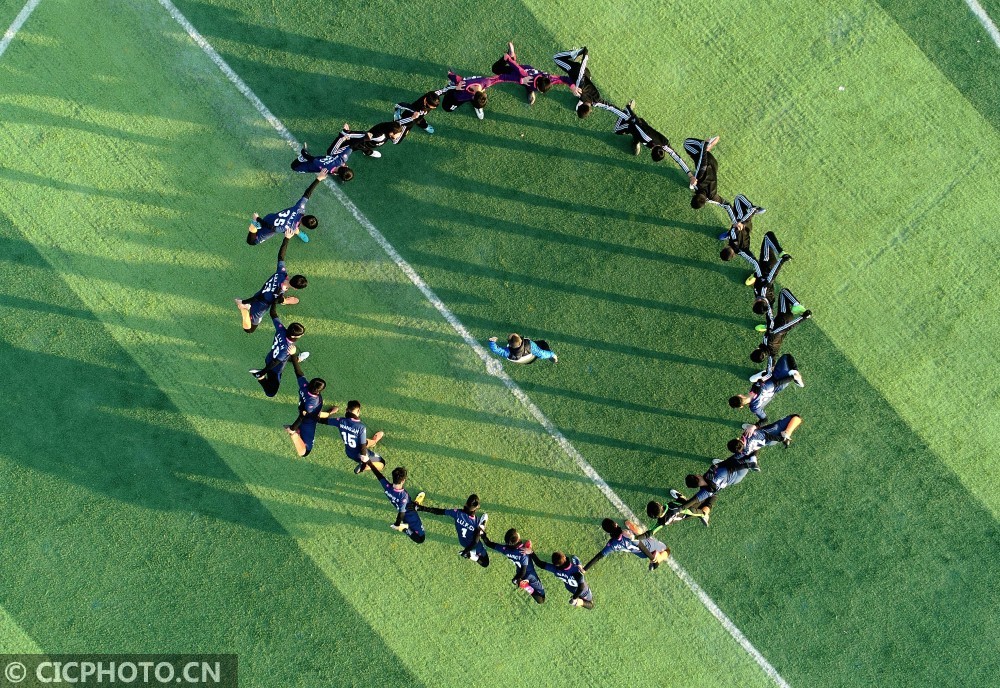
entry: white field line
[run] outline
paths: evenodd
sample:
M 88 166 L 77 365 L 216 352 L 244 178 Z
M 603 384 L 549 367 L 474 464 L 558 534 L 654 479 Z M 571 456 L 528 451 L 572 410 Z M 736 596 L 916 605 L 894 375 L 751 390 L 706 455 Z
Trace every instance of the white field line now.
M 481 345 L 385 237 L 344 193 L 341 189 L 328 178 L 326 184 L 338 199 L 460 336 L 484 362 L 489 373 L 497 377 L 536 419 L 567 455 L 571 457 L 607 498 L 625 517 L 636 521 L 640 520 L 587 461 L 513 380 L 507 375 L 499 361 Z M 238 89 L 297 153 L 301 145 L 282 123 L 224 60 L 170 0 L 159 0 L 161 4 Z M 669 563 L 674 571 L 729 633 L 777 685 L 787 688 L 788 684 L 736 626 L 680 565 L 670 558 Z
M 41 0 L 28 0 L 13 22 L 4 34 L 2 40 L 0 40 L 0 57 L 4 54 L 10 44 L 24 23 L 38 5 Z
M 997 47 L 1000 48 L 1000 30 L 982 6 L 977 0 L 965 0 L 967 5 L 986 30 Z

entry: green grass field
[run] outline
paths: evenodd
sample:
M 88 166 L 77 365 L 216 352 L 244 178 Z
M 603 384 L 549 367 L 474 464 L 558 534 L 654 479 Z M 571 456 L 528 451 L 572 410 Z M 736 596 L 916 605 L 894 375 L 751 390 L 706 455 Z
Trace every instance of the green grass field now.
M 248 217 L 291 205 L 310 181 L 289 171 L 292 150 L 157 1 L 42 0 L 0 59 L 0 344 L 8 361 L 0 461 L 0 511 L 6 531 L 0 569 L 0 650 L 7 652 L 233 652 L 246 686 L 455 685 L 764 686 L 774 683 L 675 574 L 612 556 L 587 576 L 598 604 L 591 613 L 570 608 L 559 581 L 547 576 L 548 602 L 538 607 L 510 587 L 511 566 L 499 556 L 486 571 L 459 558 L 451 525 L 427 515 L 428 541 L 419 547 L 388 529 L 391 508 L 371 476 L 355 476 L 336 435 L 321 428 L 314 453 L 298 460 L 281 426 L 295 418 L 292 380 L 270 401 L 245 372 L 261 362 L 271 334 L 241 332 L 232 297 L 252 294 L 271 272 L 278 240 L 251 249 L 243 242 Z M 658 2 L 632 18 L 616 2 L 367 4 L 184 0 L 176 5 L 297 138 L 323 149 L 345 120 L 361 128 L 389 118 L 392 103 L 443 85 L 447 70 L 483 74 L 512 37 L 523 60 L 545 69 L 555 51 L 587 44 L 595 79 L 609 100 L 636 98 L 638 111 L 672 139 L 717 134 L 722 195 L 742 193 L 768 207 L 755 232 L 774 230 L 793 257 L 781 279 L 816 315 L 787 339 L 807 384 L 779 395 L 768 414 L 800 413 L 806 419 L 791 448 L 764 452 L 761 471 L 722 495 L 709 529 L 683 522 L 665 533 L 676 559 L 792 686 L 991 686 L 1000 667 L 998 546 L 1000 379 L 990 357 L 1000 336 L 995 275 L 1000 53 L 962 0 L 749 3 L 725 0 L 695 7 Z M 603 112 L 577 121 L 568 92 L 555 90 L 528 108 L 519 89 L 497 86 L 481 123 L 468 110 L 430 115 L 436 134 L 416 131 L 378 160 L 351 158 L 358 177 L 343 189 L 479 341 L 515 330 L 551 341 L 561 361 L 506 370 L 633 511 L 708 466 L 750 416 L 726 406 L 728 396 L 745 391 L 755 337 L 744 266 L 717 260 L 722 211 L 693 211 L 679 170 L 632 156 Z M 600 520 L 616 511 L 593 483 L 465 343 L 328 189 L 319 189 L 308 207 L 322 221 L 309 245 L 291 244 L 289 267 L 310 277 L 301 303 L 282 312 L 306 325 L 307 372 L 328 379 L 327 402 L 362 399 L 369 429 L 387 431 L 379 450 L 437 505 L 459 505 L 473 490 L 482 497 L 494 539 L 515 525 L 546 555 L 556 548 L 588 559 L 603 546 Z M 0 0 L 0 25 L 9 26 L 23 2 Z

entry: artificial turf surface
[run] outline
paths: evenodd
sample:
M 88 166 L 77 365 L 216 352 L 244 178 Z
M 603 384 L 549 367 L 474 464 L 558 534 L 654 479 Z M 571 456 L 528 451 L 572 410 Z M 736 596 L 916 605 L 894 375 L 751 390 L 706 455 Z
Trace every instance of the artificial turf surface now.
M 13 650 L 237 651 L 247 685 L 528 683 L 753 684 L 768 680 L 674 576 L 612 557 L 589 575 L 599 607 L 589 614 L 567 609 L 561 585 L 547 577 L 550 602 L 538 609 L 510 589 L 505 560 L 484 571 L 457 558 L 451 527 L 429 516 L 430 540 L 419 549 L 385 527 L 392 513 L 372 478 L 353 476 L 332 433 L 306 461 L 294 459 L 280 426 L 295 415 L 290 386 L 277 401 L 264 400 L 245 371 L 262 357 L 270 334 L 243 335 L 230 297 L 250 295 L 271 271 L 277 240 L 252 249 L 242 242 L 247 216 L 290 205 L 309 181 L 286 170 L 291 152 L 157 3 L 84 4 L 44 0 L 0 63 L 3 150 L 4 340 L 16 404 L 6 405 L 2 505 L 14 558 L 4 558 L 0 641 Z M 995 102 L 977 86 L 997 53 L 928 48 L 907 21 L 921 6 L 856 2 L 830 9 L 797 2 L 755 9 L 752 33 L 741 20 L 747 5 L 733 1 L 702 8 L 669 7 L 632 24 L 613 3 L 596 2 L 572 16 L 544 5 L 458 3 L 400 15 L 391 4 L 337 8 L 284 4 L 180 2 L 179 6 L 291 131 L 320 148 L 346 120 L 363 127 L 388 117 L 391 103 L 441 85 L 447 69 L 482 74 L 512 37 L 522 58 L 544 69 L 554 51 L 587 43 L 597 84 L 617 103 L 635 95 L 639 110 L 673 139 L 719 133 L 722 195 L 743 193 L 771 209 L 756 231 L 774 230 L 795 258 L 781 277 L 817 315 L 788 338 L 808 385 L 779 396 L 770 415 L 799 412 L 807 419 L 791 449 L 765 453 L 762 472 L 723 494 L 710 530 L 684 524 L 666 533 L 678 559 L 792 685 L 989 685 L 996 668 L 996 478 L 987 452 L 1000 430 L 982 345 L 998 337 L 988 257 L 996 240 L 981 224 L 997 205 Z M 754 337 L 743 268 L 716 260 L 720 213 L 690 210 L 679 172 L 629 155 L 602 112 L 578 123 L 565 93 L 550 93 L 529 110 L 519 90 L 493 89 L 486 121 L 436 112 L 434 136 L 417 131 L 378 161 L 355 160 L 358 178 L 344 189 L 479 339 L 516 330 L 551 341 L 562 362 L 511 369 L 511 374 L 634 510 L 718 457 L 746 417 L 727 408 L 725 398 L 745 389 Z M 598 522 L 613 509 L 327 192 L 320 190 L 309 207 L 323 222 L 310 245 L 292 244 L 289 261 L 311 284 L 285 318 L 306 323 L 307 369 L 332 381 L 327 401 L 362 398 L 370 428 L 388 431 L 382 452 L 437 504 L 458 504 L 472 490 L 482 495 L 495 535 L 515 524 L 544 552 L 562 548 L 586 559 L 601 546 Z M 935 12 L 942 31 L 982 31 L 956 2 Z

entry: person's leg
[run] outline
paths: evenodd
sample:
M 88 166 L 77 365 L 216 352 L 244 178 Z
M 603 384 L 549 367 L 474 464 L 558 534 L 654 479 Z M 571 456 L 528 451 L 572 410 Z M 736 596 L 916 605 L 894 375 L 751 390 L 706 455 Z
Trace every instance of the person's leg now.
M 280 387 L 280 381 L 283 364 L 276 369 L 267 371 L 264 377 L 258 379 L 267 397 L 273 397 L 277 395 Z
M 490 562 L 489 555 L 483 543 L 481 541 L 477 546 L 474 551 L 478 556 L 477 562 L 480 566 L 484 568 L 488 567 Z
M 251 305 L 254 299 L 247 300 L 236 298 L 234 300 L 241 315 L 242 327 L 245 332 L 249 333 L 253 332 L 255 328 L 251 319 Z

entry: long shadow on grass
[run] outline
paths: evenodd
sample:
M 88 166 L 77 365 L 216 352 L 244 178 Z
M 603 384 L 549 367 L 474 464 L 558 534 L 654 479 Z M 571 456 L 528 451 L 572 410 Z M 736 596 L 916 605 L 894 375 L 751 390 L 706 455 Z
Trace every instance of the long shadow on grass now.
M 922 51 L 995 129 L 1000 129 L 1000 100 L 997 96 L 996 74 L 1000 74 L 1000 51 L 993 45 L 992 40 L 965 3 L 960 0 L 875 0 L 910 37 Z M 993 20 L 998 18 L 994 11 Z
M 34 296 L 52 305 L 16 327 L 17 315 L 4 314 L 6 334 L 0 352 L 10 364 L 4 377 L 8 391 L 15 390 L 20 403 L 4 405 L 3 425 L 12 431 L 4 442 L 3 479 L 17 483 L 22 499 L 1 501 L 6 543 L 18 551 L 17 557 L 4 557 L 0 577 L 5 609 L 39 646 L 47 650 L 120 651 L 124 642 L 134 652 L 181 648 L 197 651 L 247 651 L 260 645 L 259 627 L 267 627 L 268 647 L 282 684 L 294 685 L 303 667 L 321 652 L 330 677 L 365 664 L 407 685 L 417 682 L 397 661 L 386 661 L 392 652 L 242 483 L 240 479 L 194 429 L 176 421 L 181 413 L 101 325 L 77 314 L 87 309 L 52 271 L 47 282 L 32 285 Z M 20 249 L 0 265 L 4 285 L 19 285 L 19 265 L 42 266 L 45 260 L 23 242 L 14 242 Z M 47 351 L 25 349 L 12 342 L 25 337 L 44 337 L 52 350 L 81 348 L 90 362 Z M 352 629 L 350 643 L 327 643 L 348 627 Z M 172 424 L 145 422 L 145 413 L 173 418 Z M 251 675 L 255 659 L 244 658 Z M 311 605 L 301 605 L 302 595 L 311 597 Z

